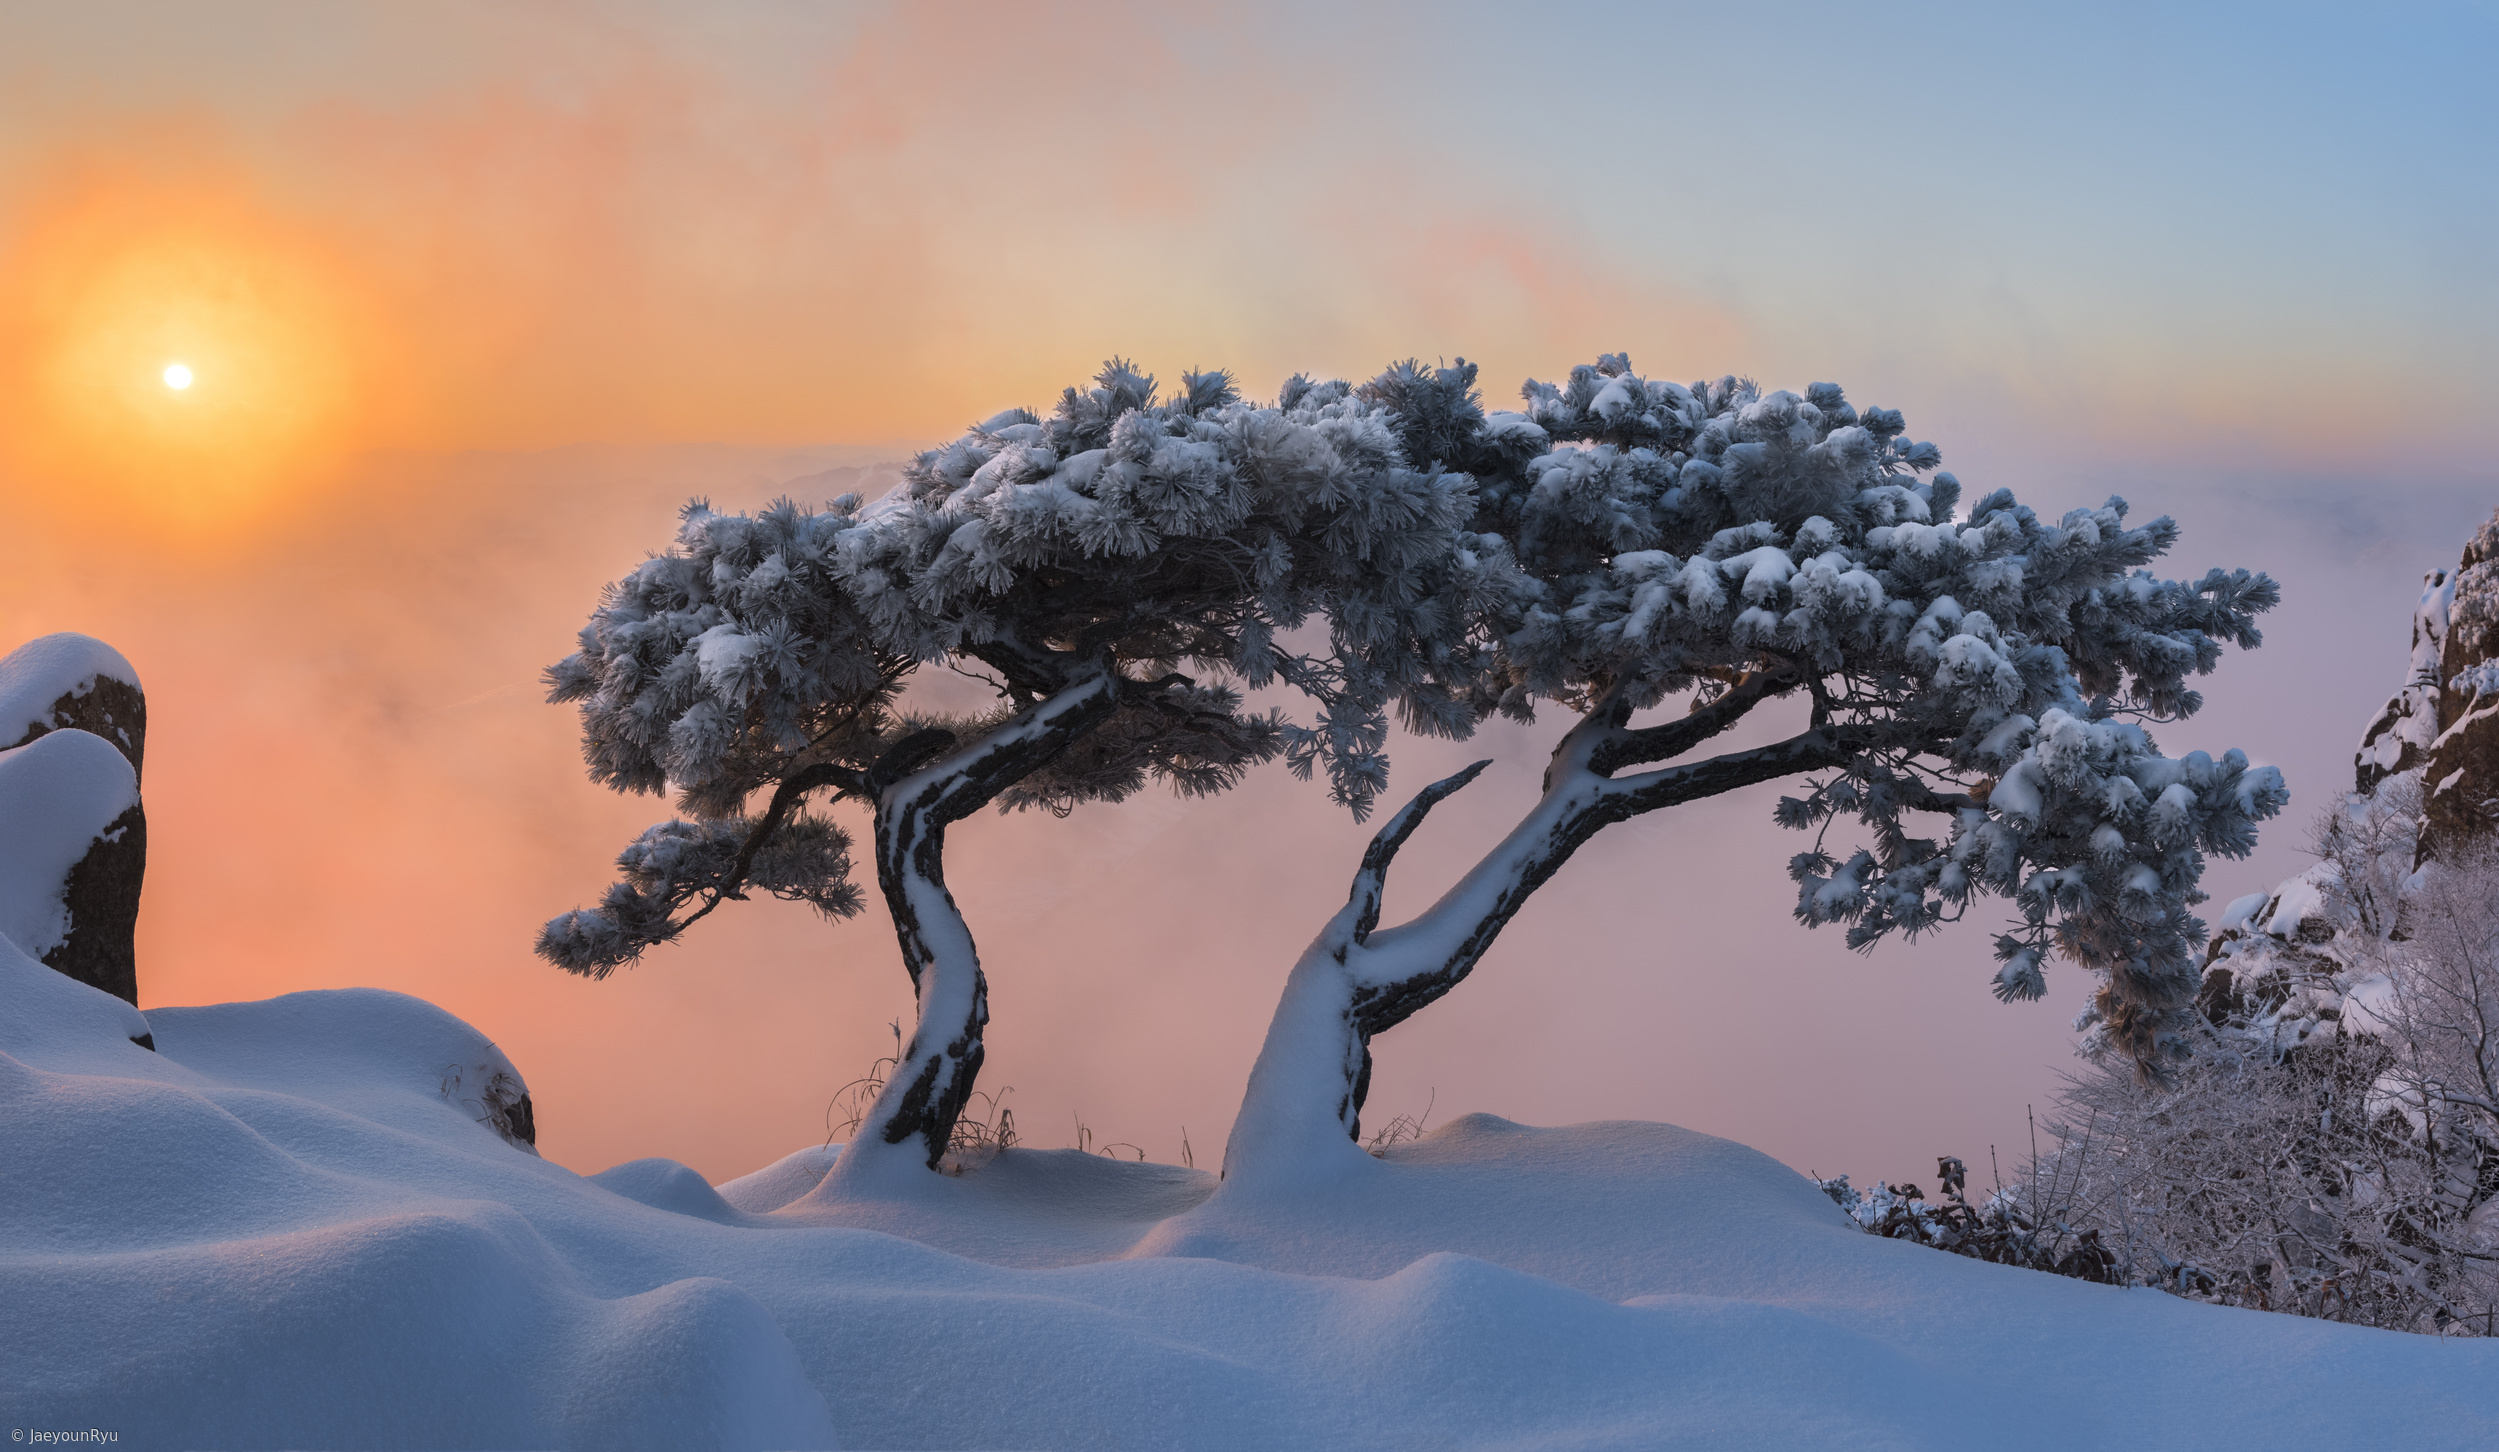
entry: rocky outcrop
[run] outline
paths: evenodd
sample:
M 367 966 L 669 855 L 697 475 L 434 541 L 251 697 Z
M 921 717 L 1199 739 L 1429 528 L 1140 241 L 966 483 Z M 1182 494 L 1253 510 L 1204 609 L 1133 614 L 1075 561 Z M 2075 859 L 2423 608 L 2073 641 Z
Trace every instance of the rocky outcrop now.
M 2330 1035 L 2341 1020 L 2344 997 L 2369 970 L 2355 953 L 2367 936 L 2345 889 L 2338 864 L 2322 862 L 2266 893 L 2251 894 L 2227 905 L 2210 945 L 2196 1008 L 2214 1030 L 2242 1049 L 2269 1061 L 2295 1050 L 2321 1029 Z
M 89 637 L 64 633 L 39 638 L 0 658 L 0 774 L 0 813 L 13 880 L 0 931 L 48 966 L 136 1005 L 135 930 L 146 864 L 146 822 L 138 787 L 145 746 L 145 699 L 135 671 L 116 650 Z
M 2321 862 L 2265 893 L 2250 894 L 2225 908 L 2209 948 L 2199 1010 L 2217 1030 L 2270 1054 L 2286 1053 L 2339 1021 L 2346 996 L 2377 973 L 2373 948 L 2402 934 L 2403 902 L 2421 864 L 2487 836 L 2499 825 L 2499 513 L 2468 541 L 2456 567 L 2427 574 L 2413 617 L 2410 653 L 2401 687 L 2363 731 L 2350 791 L 2322 824 Z
M 2425 857 L 2488 834 L 2499 821 L 2499 515 L 2493 516 L 2466 545 L 2453 581 L 2447 627 L 2440 658 L 2439 731 L 2423 764 L 2424 820 L 2421 849 Z
M 2356 760 L 2355 791 L 2368 796 L 2390 775 L 2419 770 L 2424 785 L 2423 827 L 2417 848 L 2423 860 L 2490 833 L 2499 823 L 2499 515 L 2494 515 L 2468 542 L 2455 569 L 2430 572 L 2415 612 L 2411 655 L 2404 684 L 2366 729 Z
M 2413 619 L 2410 657 L 2402 686 L 2365 730 L 2355 760 L 2355 789 L 2362 795 L 2372 794 L 2388 776 L 2417 770 L 2425 764 L 2438 739 L 2441 714 L 2441 684 L 2445 677 L 2444 655 L 2455 584 L 2455 572 L 2443 569 L 2428 573 Z

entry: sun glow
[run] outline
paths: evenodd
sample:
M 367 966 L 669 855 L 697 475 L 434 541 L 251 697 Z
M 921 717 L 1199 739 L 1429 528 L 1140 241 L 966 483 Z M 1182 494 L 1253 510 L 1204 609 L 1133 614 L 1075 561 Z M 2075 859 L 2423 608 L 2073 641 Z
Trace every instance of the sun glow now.
M 174 197 L 133 188 L 90 191 L 43 215 L 0 270 L 1 444 L 15 473 L 56 505 L 162 524 L 192 535 L 213 521 L 246 519 L 326 473 L 358 442 L 370 411 L 360 407 L 378 330 L 350 277 L 327 250 L 234 197 L 198 192 Z

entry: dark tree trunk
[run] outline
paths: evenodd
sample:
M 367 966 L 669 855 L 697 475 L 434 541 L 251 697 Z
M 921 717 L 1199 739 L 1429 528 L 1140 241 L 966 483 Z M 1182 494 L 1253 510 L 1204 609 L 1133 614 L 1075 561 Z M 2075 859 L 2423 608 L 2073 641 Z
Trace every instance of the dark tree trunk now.
M 948 1150 L 985 1055 L 983 1036 L 988 1017 L 987 988 L 972 935 L 943 878 L 945 828 L 983 807 L 1110 717 L 1118 701 L 1119 678 L 1107 669 L 1091 674 L 969 743 L 947 749 L 940 758 L 890 782 L 874 782 L 877 874 L 918 1001 L 918 1020 L 887 1083 L 826 1183 L 840 1191 L 859 1191 L 897 1172 L 935 1168 Z M 896 748 L 908 764 L 913 742 Z

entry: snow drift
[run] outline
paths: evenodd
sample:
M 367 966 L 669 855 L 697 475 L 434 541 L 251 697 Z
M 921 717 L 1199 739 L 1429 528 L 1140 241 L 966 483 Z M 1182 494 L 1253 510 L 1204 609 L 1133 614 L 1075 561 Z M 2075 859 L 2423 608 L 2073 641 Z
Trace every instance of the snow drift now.
M 0 949 L 0 1420 L 22 1429 L 108 1428 L 125 1446 L 328 1447 L 1936 1447 L 1999 1439 L 2037 1448 L 2148 1445 L 2467 1448 L 2499 1443 L 2499 1354 L 2493 1348 L 2215 1308 L 1975 1263 L 1861 1235 L 1802 1177 L 1743 1146 L 1662 1125 L 1611 1123 L 1543 1130 L 1472 1115 L 1286 1200 L 1233 1200 L 1202 1172 L 1022 1148 L 884 1201 L 834 1199 L 821 1182 L 837 1152 L 811 1148 L 714 1191 L 681 1165 L 644 1159 L 586 1179 L 516 1147 L 460 1089 L 502 1057 L 470 1027 L 415 999 L 364 990 L 148 1014 Z M 152 1025 L 160 1053 L 129 1042 Z

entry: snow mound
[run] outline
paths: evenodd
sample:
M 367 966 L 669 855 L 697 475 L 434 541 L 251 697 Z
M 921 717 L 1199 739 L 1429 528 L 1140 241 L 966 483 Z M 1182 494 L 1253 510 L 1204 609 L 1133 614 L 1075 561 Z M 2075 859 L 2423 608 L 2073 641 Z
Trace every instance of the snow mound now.
M 158 1048 L 170 1058 L 229 1085 L 300 1095 L 317 1085 L 324 1102 L 381 1122 L 422 1131 L 454 1122 L 493 1127 L 495 1105 L 527 1096 L 526 1084 L 501 1050 L 462 1020 L 421 999 L 384 989 L 302 991 L 261 1002 L 152 1010 Z
M 831 1417 L 774 1315 L 737 1285 L 692 1271 L 627 1270 L 580 1247 L 581 1230 L 618 1206 L 638 1218 L 651 1213 L 514 1146 L 462 1104 L 450 1070 L 508 1064 L 475 1030 L 421 1000 L 371 990 L 296 994 L 262 1003 L 157 1011 L 158 1053 L 74 1032 L 85 1026 L 14 990 L 41 979 L 122 1009 L 118 1001 L 13 955 L 0 954 L 11 1028 L 44 1030 L 50 1069 L 0 1052 L 0 1161 L 11 1168 L 0 1224 L 1 1417 L 18 1427 L 103 1427 L 131 1446 L 833 1446 Z
M 71 1065 L 110 1073 L 132 1055 L 152 1057 L 134 1041 L 150 1033 L 149 1021 L 130 1003 L 51 969 L 0 936 L 0 1054 L 15 1056 L 17 1062 L 55 1067 Z M 0 878 L 0 904 L 14 884 Z M 0 1208 L 0 1233 L 8 1224 L 5 1208 Z
M 1205 1171 L 1157 1163 L 1120 1160 L 1070 1149 L 1018 1149 L 1000 1152 L 977 1169 L 960 1175 L 931 1175 L 897 1193 L 876 1198 L 836 1199 L 824 1185 L 786 1205 L 781 1216 L 798 1222 L 882 1231 L 984 1262 L 1022 1268 L 1043 1268 L 1106 1260 L 1126 1254 L 1160 1222 L 1203 1202 L 1216 1188 L 1215 1176 Z
M 28 955 L 39 958 L 67 941 L 72 923 L 65 897 L 70 872 L 114 821 L 139 801 L 137 781 L 129 761 L 107 741 L 82 730 L 56 730 L 0 754 L 0 876 L 0 934 Z
M 0 949 L 0 1420 L 20 1428 L 106 1428 L 128 1447 L 492 1447 L 1643 1448 L 2244 1446 L 2457 1449 L 2499 1445 L 2499 1348 L 2228 1310 L 1977 1263 L 1861 1234 L 1795 1173 L 1742 1146 L 1669 1126 L 1613 1122 L 1544 1130 L 1471 1115 L 1283 1202 L 1229 1198 L 1201 1171 L 1022 1148 L 883 1202 L 840 1203 L 820 1187 L 834 1151 L 815 1146 L 714 1191 L 674 1162 L 642 1159 L 586 1179 L 523 1152 L 446 1092 L 445 1066 L 493 1064 L 492 1044 L 456 1019 L 404 995 L 351 991 L 155 1013 L 160 1055 L 128 1044 L 118 1001 Z
M 762 1169 L 731 1180 L 717 1187 L 722 1199 L 737 1210 L 761 1214 L 780 1209 L 815 1188 L 829 1172 L 842 1146 L 830 1144 L 803 1148 Z
M 1215 1257 L 1298 1273 L 1378 1278 L 1436 1252 L 1455 1252 L 1521 1270 L 1611 1301 L 1667 1292 L 1734 1295 L 1819 1285 L 1832 1256 L 1851 1258 L 1865 1238 L 1830 1199 L 1785 1165 L 1742 1145 L 1668 1125 L 1618 1120 L 1546 1130 L 1479 1113 L 1452 1119 L 1421 1139 L 1393 1147 L 1329 1189 L 1295 1196 L 1295 1210 L 1261 1199 L 1236 1204 L 1228 1196 L 1159 1224 L 1135 1254 Z
M 591 1182 L 638 1203 L 667 1212 L 735 1223 L 745 1217 L 694 1170 L 679 1162 L 661 1157 L 650 1157 L 627 1162 L 589 1177 Z

